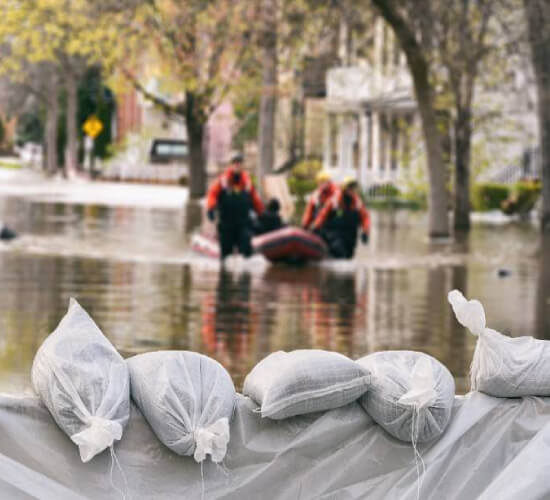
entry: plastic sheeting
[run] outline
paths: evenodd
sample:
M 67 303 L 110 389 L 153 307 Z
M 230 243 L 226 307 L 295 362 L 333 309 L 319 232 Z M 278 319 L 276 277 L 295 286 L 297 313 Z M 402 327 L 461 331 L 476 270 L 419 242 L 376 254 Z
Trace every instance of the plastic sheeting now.
M 318 499 L 329 500 L 352 499 L 413 499 L 417 497 L 415 464 L 412 447 L 391 437 L 375 424 L 357 403 L 323 413 L 296 417 L 281 421 L 263 419 L 252 411 L 256 405 L 239 394 L 236 412 L 231 424 L 231 439 L 223 468 L 208 461 L 204 464 L 205 499 Z M 538 499 L 550 497 L 550 398 L 500 399 L 472 392 L 464 398 L 456 397 L 451 423 L 439 441 L 418 447 L 427 466 L 420 497 L 427 499 Z M 53 498 L 57 499 L 90 498 L 98 499 L 123 498 L 110 485 L 111 456 L 106 451 L 86 464 L 81 463 L 76 447 L 59 429 L 37 398 L 0 395 L 0 498 Z M 158 441 L 136 408 L 132 406 L 132 415 L 124 436 L 114 447 L 128 481 L 125 498 L 188 499 L 201 498 L 201 470 L 191 457 L 180 457 L 169 450 Z M 124 483 L 116 467 L 113 477 L 116 486 L 122 489 Z

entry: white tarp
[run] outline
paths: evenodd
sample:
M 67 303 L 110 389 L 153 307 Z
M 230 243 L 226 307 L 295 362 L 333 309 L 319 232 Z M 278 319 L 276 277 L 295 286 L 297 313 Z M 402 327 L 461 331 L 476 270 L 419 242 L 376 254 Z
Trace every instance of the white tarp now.
M 254 412 L 255 404 L 239 395 L 235 415 L 231 424 L 231 439 L 223 468 L 208 461 L 204 464 L 205 498 L 210 499 L 386 499 L 417 499 L 415 462 L 412 447 L 391 437 L 372 421 L 357 403 L 320 414 L 313 414 L 277 421 L 262 418 Z M 479 393 L 472 393 L 464 398 L 456 397 L 452 421 L 440 440 L 428 445 L 418 445 L 427 469 L 420 496 L 424 499 L 550 499 L 550 398 L 499 399 Z M 79 460 L 78 451 L 68 437 L 60 431 L 37 398 L 0 395 L 0 498 L 100 499 L 123 498 L 112 487 L 110 481 L 111 457 L 106 451 L 85 465 Z M 113 473 L 114 484 L 125 491 L 125 498 L 186 499 L 201 498 L 201 469 L 192 457 L 181 457 L 170 451 L 158 441 L 136 408 L 132 406 L 132 415 L 122 440 L 114 446 L 128 483 L 126 488 L 116 466 Z

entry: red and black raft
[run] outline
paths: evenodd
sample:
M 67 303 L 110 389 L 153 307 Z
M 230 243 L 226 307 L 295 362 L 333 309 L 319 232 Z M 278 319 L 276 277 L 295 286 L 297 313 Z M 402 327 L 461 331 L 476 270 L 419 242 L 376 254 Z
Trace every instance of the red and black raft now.
M 252 243 L 255 252 L 261 254 L 267 259 L 273 262 L 280 262 L 301 263 L 313 260 L 320 260 L 325 257 L 327 250 L 325 243 L 321 238 L 314 234 L 297 227 L 286 227 L 253 238 Z
M 327 248 L 323 240 L 316 235 L 297 227 L 286 227 L 252 238 L 252 245 L 255 252 L 261 254 L 272 262 L 284 262 L 298 264 L 310 261 L 317 261 L 323 259 L 327 253 Z M 218 241 L 213 234 L 194 234 L 191 240 L 191 247 L 193 251 L 214 258 L 219 258 L 220 254 Z

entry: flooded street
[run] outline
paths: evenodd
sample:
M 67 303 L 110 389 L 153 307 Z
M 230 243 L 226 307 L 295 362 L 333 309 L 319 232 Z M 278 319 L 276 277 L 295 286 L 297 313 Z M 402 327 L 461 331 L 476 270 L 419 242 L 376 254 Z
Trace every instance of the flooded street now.
M 36 349 L 65 313 L 71 295 L 78 299 L 124 356 L 159 349 L 187 349 L 202 352 L 219 360 L 230 371 L 238 387 L 254 364 L 270 352 L 280 349 L 317 348 L 336 350 L 354 358 L 382 349 L 412 349 L 428 352 L 446 364 L 455 376 L 460 393 L 468 389 L 467 375 L 475 341 L 455 320 L 446 299 L 448 290 L 459 287 L 468 297 L 476 297 L 484 303 L 489 327 L 514 336 L 529 335 L 550 339 L 550 248 L 541 244 L 535 226 L 527 223 L 487 224 L 476 222 L 470 234 L 453 242 L 430 243 L 427 238 L 424 212 L 374 212 L 371 245 L 360 248 L 353 262 L 328 262 L 315 266 L 293 268 L 270 266 L 261 256 L 246 261 L 235 257 L 221 273 L 218 262 L 193 255 L 187 247 L 190 233 L 198 225 L 201 210 L 192 206 L 186 209 L 109 206 L 52 202 L 35 197 L 0 197 L 0 216 L 23 235 L 12 243 L 0 245 L 0 388 L 14 392 L 28 388 L 30 367 Z

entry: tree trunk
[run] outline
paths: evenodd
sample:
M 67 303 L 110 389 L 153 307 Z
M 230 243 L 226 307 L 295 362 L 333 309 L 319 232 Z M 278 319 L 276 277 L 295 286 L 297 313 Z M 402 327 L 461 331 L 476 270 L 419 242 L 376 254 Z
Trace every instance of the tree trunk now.
M 542 165 L 542 201 L 541 230 L 546 233 L 550 233 L 550 63 L 550 3 L 546 0 L 524 0 L 524 4 L 528 27 L 529 42 L 531 47 L 532 62 L 536 78 L 537 92 L 537 102 L 540 148 L 540 156 Z
M 52 76 L 48 86 L 46 108 L 46 128 L 45 132 L 46 158 L 46 169 L 49 174 L 53 174 L 57 171 L 58 165 L 57 143 L 58 131 L 59 108 L 58 91 L 58 82 L 56 76 Z
M 427 71 L 417 67 L 413 69 L 409 63 L 413 76 L 416 97 L 422 121 L 423 134 L 427 152 L 427 161 L 429 184 L 429 198 L 428 202 L 429 214 L 429 236 L 434 237 L 446 237 L 450 235 L 448 212 L 448 195 L 446 185 L 446 176 L 442 153 L 440 136 L 437 126 L 437 119 L 433 104 L 433 95 L 428 79 Z
M 466 230 L 470 228 L 470 170 L 471 148 L 471 114 L 470 109 L 464 109 L 459 107 L 457 110 L 457 116 L 455 124 L 455 180 L 454 229 Z
M 437 125 L 437 118 L 434 106 L 433 90 L 429 80 L 429 67 L 420 45 L 414 35 L 399 12 L 399 8 L 391 0 L 371 0 L 387 23 L 391 26 L 405 53 L 408 66 L 412 76 L 418 108 L 421 117 L 424 140 L 426 148 L 429 185 L 429 235 L 433 237 L 445 237 L 450 235 L 448 212 L 448 195 L 446 187 L 446 174 L 444 166 L 441 143 L 441 137 Z
M 67 130 L 67 148 L 65 158 L 65 174 L 69 177 L 76 172 L 78 165 L 78 141 L 77 118 L 78 99 L 77 94 L 77 90 L 78 82 L 76 77 L 70 70 L 66 75 L 65 84 L 67 95 L 66 128 Z
M 274 166 L 275 120 L 275 116 L 277 101 L 277 25 L 276 21 L 277 5 L 277 0 L 262 0 L 263 48 L 263 70 L 262 93 L 260 107 L 258 136 L 259 152 L 258 174 L 260 187 L 264 175 L 272 173 Z
M 190 197 L 196 199 L 203 197 L 206 192 L 206 158 L 203 141 L 205 133 L 206 118 L 197 101 L 196 96 L 189 92 L 186 93 L 185 118 L 188 138 L 189 150 L 189 185 Z

